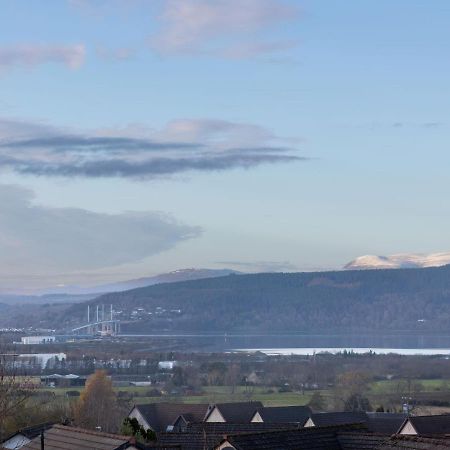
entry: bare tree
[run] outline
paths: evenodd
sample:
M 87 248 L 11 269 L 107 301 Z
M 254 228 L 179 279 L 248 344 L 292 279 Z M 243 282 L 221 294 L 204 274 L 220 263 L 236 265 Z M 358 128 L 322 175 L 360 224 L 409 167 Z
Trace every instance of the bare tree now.
M 31 387 L 30 378 L 24 374 L 20 374 L 20 367 L 17 354 L 11 352 L 7 352 L 0 347 L 0 437 L 7 432 L 8 423 L 25 405 L 31 394 Z

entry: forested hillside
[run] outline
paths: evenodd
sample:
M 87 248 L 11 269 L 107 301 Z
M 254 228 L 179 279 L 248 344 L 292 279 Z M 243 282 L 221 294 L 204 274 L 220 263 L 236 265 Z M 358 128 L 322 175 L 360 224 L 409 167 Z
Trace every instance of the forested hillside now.
M 64 316 L 79 321 L 85 313 L 87 304 L 113 304 L 114 310 L 129 311 L 140 307 L 149 312 L 132 323 L 125 329 L 142 332 L 175 331 L 301 332 L 358 331 L 381 330 L 392 331 L 412 330 L 450 331 L 450 265 L 438 268 L 300 273 L 275 273 L 244 275 L 232 275 L 224 277 L 158 285 L 116 293 L 107 294 L 89 302 L 72 306 L 70 313 Z M 181 311 L 177 314 L 157 314 L 158 310 Z

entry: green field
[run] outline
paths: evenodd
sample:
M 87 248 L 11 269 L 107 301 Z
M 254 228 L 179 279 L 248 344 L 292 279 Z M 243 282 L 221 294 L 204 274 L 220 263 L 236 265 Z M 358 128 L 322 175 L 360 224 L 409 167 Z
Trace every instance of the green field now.
M 268 406 L 303 405 L 307 404 L 313 395 L 313 391 L 308 391 L 303 394 L 299 392 L 279 392 L 277 387 L 265 387 L 257 386 L 249 388 L 242 386 L 211 386 L 203 387 L 200 394 L 187 396 L 177 395 L 148 396 L 151 386 L 141 387 L 128 386 L 124 387 L 116 387 L 115 391 L 129 402 L 138 404 L 158 402 L 205 403 L 214 403 L 244 401 L 259 401 Z M 374 407 L 383 403 L 388 397 L 401 399 L 403 395 L 414 395 L 421 398 L 427 397 L 434 398 L 439 398 L 440 393 L 450 393 L 450 379 L 440 380 L 429 379 L 417 380 L 395 379 L 397 380 L 386 380 L 369 383 L 366 395 Z M 69 391 L 76 391 L 81 392 L 82 388 L 39 388 L 37 392 L 50 392 L 62 397 Z M 321 390 L 320 393 L 327 403 L 332 400 L 333 390 Z M 127 393 L 126 397 L 119 393 Z

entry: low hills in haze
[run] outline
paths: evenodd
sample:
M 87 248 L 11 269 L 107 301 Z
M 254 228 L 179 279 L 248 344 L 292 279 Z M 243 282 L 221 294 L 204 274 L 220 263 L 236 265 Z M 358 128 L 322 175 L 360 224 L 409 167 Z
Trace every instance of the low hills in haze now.
M 62 324 L 70 318 L 78 323 L 83 321 L 88 303 L 93 307 L 98 304 L 113 305 L 114 311 L 121 311 L 124 331 L 150 333 L 159 331 L 236 332 L 312 332 L 319 333 L 363 331 L 386 332 L 392 331 L 437 332 L 448 331 L 450 327 L 450 265 L 437 268 L 384 270 L 362 270 L 307 273 L 269 273 L 245 275 L 230 275 L 222 277 L 155 285 L 121 292 L 106 294 L 88 302 L 73 305 L 57 320 Z M 135 319 L 129 319 L 135 313 Z
M 223 276 L 238 272 L 228 269 L 199 269 L 190 268 L 186 269 L 181 269 L 170 272 L 148 277 L 139 278 L 112 283 L 88 287 L 64 286 L 55 289 L 47 289 L 45 293 L 84 294 L 99 294 L 109 292 L 116 292 L 163 283 L 201 279 L 206 278 Z

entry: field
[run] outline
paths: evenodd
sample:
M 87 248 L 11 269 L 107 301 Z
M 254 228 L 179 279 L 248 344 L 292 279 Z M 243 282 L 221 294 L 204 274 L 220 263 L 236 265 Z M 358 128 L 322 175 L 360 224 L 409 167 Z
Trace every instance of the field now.
M 270 387 L 254 386 L 248 388 L 244 386 L 209 386 L 202 388 L 202 392 L 197 395 L 174 395 L 166 394 L 159 396 L 149 396 L 152 386 L 144 387 L 127 386 L 114 388 L 118 395 L 132 403 L 141 404 L 155 402 L 209 403 L 214 403 L 240 401 L 259 401 L 268 406 L 301 405 L 308 404 L 314 392 L 320 392 L 326 404 L 331 404 L 334 393 L 332 389 L 316 391 L 296 392 L 279 392 L 278 387 Z M 411 397 L 412 400 L 418 399 L 425 405 L 428 398 L 432 405 L 432 400 L 441 399 L 444 394 L 450 395 L 450 379 L 440 380 L 433 380 L 429 379 L 417 380 L 395 379 L 397 380 L 386 380 L 373 382 L 369 384 L 366 394 L 374 408 L 395 401 L 400 406 L 403 397 Z M 52 392 L 58 397 L 65 397 L 68 391 L 76 391 L 81 392 L 82 388 L 38 388 L 38 392 Z

